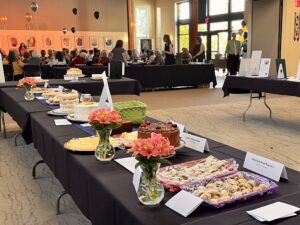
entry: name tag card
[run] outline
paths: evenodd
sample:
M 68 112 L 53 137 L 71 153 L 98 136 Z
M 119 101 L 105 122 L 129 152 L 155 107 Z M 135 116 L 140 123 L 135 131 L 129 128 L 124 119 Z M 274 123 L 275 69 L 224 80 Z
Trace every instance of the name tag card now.
M 250 215 L 261 222 L 266 222 L 264 221 L 270 222 L 274 220 L 285 218 L 298 215 L 295 213 L 300 210 L 300 208 L 281 202 L 277 202 L 272 204 L 255 209 L 247 212 Z
M 90 127 L 92 126 L 88 123 L 85 123 L 80 125 L 83 127 Z
M 59 85 L 58 88 L 58 90 L 60 93 L 63 92 L 64 88 L 63 86 Z
M 135 166 L 138 161 L 134 158 L 136 157 L 126 157 L 128 158 L 115 159 L 116 162 L 128 170 L 132 173 L 136 172 L 135 171 Z
M 44 88 L 48 88 L 49 84 L 50 83 L 46 82 L 44 84 Z
M 139 185 L 141 178 L 142 174 L 142 170 L 139 166 L 137 169 L 136 167 L 133 177 L 133 185 L 135 189 L 136 193 L 138 190 Z
M 35 97 L 39 100 L 44 100 L 45 98 L 41 96 L 37 96 Z
M 55 120 L 55 125 L 58 126 L 72 125 L 72 123 L 65 119 L 55 119 L 54 122 Z
M 279 181 L 281 177 L 285 179 L 289 179 L 288 178 L 285 166 L 282 164 L 252 153 L 248 152 L 247 152 L 243 167 L 250 170 L 269 178 L 278 182 Z
M 185 143 L 185 146 L 189 148 L 200 152 L 203 153 L 205 152 L 205 150 L 209 152 L 210 151 L 209 148 L 208 144 L 207 139 L 199 137 L 200 136 L 190 135 L 192 134 L 183 133 L 182 139 Z
M 70 91 L 73 93 L 78 93 L 78 91 L 73 89 Z
M 185 130 L 185 125 L 178 123 L 174 121 L 170 120 L 170 122 L 173 122 L 171 123 L 176 124 L 180 132 L 180 137 L 182 137 Z
M 183 190 L 182 190 L 174 196 L 167 202 L 164 204 L 168 207 L 181 215 L 185 217 L 187 217 L 201 205 L 203 201 L 202 199 L 190 193 Z

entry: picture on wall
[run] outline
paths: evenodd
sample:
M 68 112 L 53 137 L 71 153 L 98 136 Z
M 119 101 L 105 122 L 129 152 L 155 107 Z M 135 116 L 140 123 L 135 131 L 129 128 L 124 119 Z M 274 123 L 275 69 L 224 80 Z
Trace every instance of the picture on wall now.
M 295 12 L 295 16 L 294 29 L 294 41 L 299 41 L 300 39 L 300 12 Z
M 43 44 L 44 48 L 52 48 L 53 46 L 53 37 L 51 36 L 43 36 Z
M 152 40 L 150 39 L 141 39 L 140 41 L 141 45 L 141 49 L 144 50 L 151 50 L 152 48 Z
M 112 48 L 113 46 L 113 41 L 111 37 L 104 37 L 104 48 Z
M 12 49 L 20 47 L 19 46 L 19 40 L 18 36 L 8 36 L 9 46 L 9 48 L 13 48 Z
M 76 36 L 75 39 L 75 48 L 83 48 L 84 46 L 84 37 L 82 36 Z
M 25 45 L 29 48 L 36 48 L 36 37 L 34 36 L 26 36 L 25 41 Z
M 90 48 L 93 49 L 94 48 L 98 48 L 99 44 L 98 43 L 98 37 L 90 36 L 92 37 L 89 37 L 90 44 Z
M 69 36 L 62 36 L 61 38 L 61 42 L 62 48 L 70 48 L 71 46 L 71 40 Z

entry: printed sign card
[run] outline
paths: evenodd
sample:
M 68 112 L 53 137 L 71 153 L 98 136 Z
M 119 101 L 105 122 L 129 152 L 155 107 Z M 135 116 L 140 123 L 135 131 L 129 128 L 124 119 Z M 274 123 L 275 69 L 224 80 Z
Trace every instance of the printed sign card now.
M 248 76 L 252 75 L 250 73 L 251 59 L 246 59 L 242 58 L 240 64 L 239 72 L 239 76 Z
M 271 63 L 271 59 L 269 58 L 262 58 L 261 61 L 259 72 L 259 76 L 262 77 L 267 77 L 269 76 L 269 72 Z
M 289 179 L 288 178 L 285 166 L 282 164 L 255 154 L 248 152 L 247 152 L 243 167 L 247 169 L 262 175 L 278 182 L 279 181 L 281 177 L 285 179 Z
M 208 144 L 207 139 L 199 137 L 200 136 L 190 135 L 192 134 L 183 133 L 182 140 L 185 142 L 185 146 L 194 150 L 198 151 L 202 153 L 204 153 L 205 149 L 207 151 L 209 151 L 209 147 Z
M 262 53 L 262 51 L 252 51 L 251 63 L 250 70 L 250 75 L 258 75 L 259 73 L 259 69 L 261 61 Z

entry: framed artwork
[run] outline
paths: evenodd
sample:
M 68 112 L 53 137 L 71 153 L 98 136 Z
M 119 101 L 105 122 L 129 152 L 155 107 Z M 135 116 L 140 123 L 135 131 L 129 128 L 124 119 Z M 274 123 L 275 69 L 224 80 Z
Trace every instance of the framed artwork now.
M 9 48 L 13 49 L 18 48 L 20 43 L 19 44 L 19 40 L 18 36 L 8 36 Z
M 52 48 L 53 46 L 53 37 L 51 36 L 43 36 L 43 44 L 44 48 Z
M 84 46 L 84 37 L 82 36 L 76 36 L 75 39 L 75 48 L 83 48 Z
M 61 44 L 62 48 L 70 48 L 71 46 L 71 40 L 69 36 L 62 36 L 61 39 Z
M 91 49 L 96 48 L 100 47 L 99 46 L 98 39 L 98 37 L 92 36 L 89 38 L 90 42 L 90 47 Z
M 113 41 L 111 37 L 104 37 L 104 48 L 112 48 L 113 46 Z
M 34 36 L 26 36 L 25 39 L 25 44 L 27 47 L 33 49 L 31 48 L 36 48 L 36 37 Z
M 141 46 L 140 45 L 141 49 L 142 50 L 151 50 L 152 48 L 152 40 L 150 39 L 142 39 L 140 40 Z

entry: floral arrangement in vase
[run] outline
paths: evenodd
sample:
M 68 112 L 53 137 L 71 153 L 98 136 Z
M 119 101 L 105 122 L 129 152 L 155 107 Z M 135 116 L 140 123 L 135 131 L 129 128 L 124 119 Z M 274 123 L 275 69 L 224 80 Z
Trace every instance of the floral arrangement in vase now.
M 115 111 L 107 109 L 98 109 L 91 112 L 88 118 L 88 122 L 90 123 L 92 127 L 97 133 L 100 139 L 97 147 L 95 153 L 95 157 L 100 161 L 109 161 L 113 159 L 115 154 L 115 150 L 113 146 L 110 144 L 109 139 L 112 130 L 117 128 L 121 126 L 122 117 Z
M 20 87 L 24 87 L 26 92 L 25 93 L 24 97 L 26 101 L 30 101 L 34 100 L 35 97 L 33 91 L 32 93 L 32 88 L 36 83 L 36 79 L 31 77 L 26 77 L 24 78 L 20 80 L 19 79 L 18 86 Z
M 145 205 L 155 205 L 160 203 L 164 196 L 164 188 L 157 178 L 156 175 L 161 163 L 169 163 L 169 161 L 163 158 L 175 154 L 175 150 L 174 146 L 171 146 L 169 140 L 160 134 L 152 133 L 151 138 L 143 139 L 139 139 L 134 142 L 132 148 L 128 152 L 133 154 L 137 161 L 136 168 L 139 167 L 142 169 L 142 176 L 139 187 L 137 191 L 138 198 L 141 203 Z

